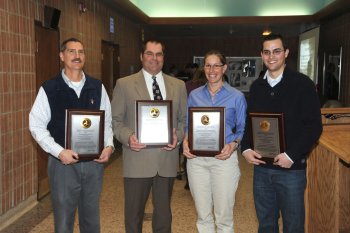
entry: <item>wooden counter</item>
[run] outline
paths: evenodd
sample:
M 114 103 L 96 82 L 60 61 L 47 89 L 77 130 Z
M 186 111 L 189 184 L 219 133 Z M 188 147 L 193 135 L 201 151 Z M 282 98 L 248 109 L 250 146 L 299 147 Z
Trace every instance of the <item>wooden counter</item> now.
M 328 130 L 330 131 L 324 131 L 319 141 L 319 143 L 332 152 L 336 156 L 340 159 L 349 164 L 350 164 L 350 130 L 339 130 L 333 131 Z
M 310 233 L 350 233 L 350 118 L 342 118 L 332 121 L 323 117 L 323 132 L 318 144 L 313 150 L 308 159 L 307 174 L 307 185 L 305 193 L 306 220 L 305 225 L 305 232 Z M 327 109 L 323 110 L 321 114 L 336 113 L 350 113 L 350 108 L 342 109 Z

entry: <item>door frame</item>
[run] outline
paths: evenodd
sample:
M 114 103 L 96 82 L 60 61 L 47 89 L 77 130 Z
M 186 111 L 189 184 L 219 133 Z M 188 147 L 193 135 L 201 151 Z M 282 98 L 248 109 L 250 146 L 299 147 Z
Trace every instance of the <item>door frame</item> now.
M 120 78 L 120 62 L 119 49 L 119 45 L 114 43 L 114 42 L 103 40 L 101 42 L 101 80 L 103 84 L 105 87 L 110 99 L 112 98 L 113 89 L 114 89 L 116 82 L 117 79 Z
M 44 81 L 52 78 L 58 74 L 60 70 L 59 48 L 60 34 L 59 29 L 51 29 L 43 27 L 42 23 L 38 21 L 35 21 L 35 56 L 36 85 L 36 93 L 38 91 Z M 37 194 L 37 199 L 39 200 L 46 196 L 50 192 L 47 169 L 48 159 L 48 154 L 37 144 L 37 184 L 38 191 Z

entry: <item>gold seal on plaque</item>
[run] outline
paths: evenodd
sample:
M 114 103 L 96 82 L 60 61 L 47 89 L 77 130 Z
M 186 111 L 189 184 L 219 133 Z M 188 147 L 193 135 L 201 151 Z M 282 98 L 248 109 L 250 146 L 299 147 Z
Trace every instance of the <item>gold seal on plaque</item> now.
M 264 121 L 261 121 L 259 125 L 262 131 L 264 132 L 268 132 L 270 129 L 270 122 L 266 120 L 262 120 Z
M 91 125 L 91 120 L 89 118 L 85 118 L 82 120 L 82 124 L 83 128 L 89 128 Z
M 158 108 L 152 108 L 150 111 L 150 116 L 153 118 L 157 118 L 160 114 L 160 112 Z
M 209 116 L 207 115 L 203 115 L 201 118 L 201 123 L 204 125 L 208 125 L 209 123 Z

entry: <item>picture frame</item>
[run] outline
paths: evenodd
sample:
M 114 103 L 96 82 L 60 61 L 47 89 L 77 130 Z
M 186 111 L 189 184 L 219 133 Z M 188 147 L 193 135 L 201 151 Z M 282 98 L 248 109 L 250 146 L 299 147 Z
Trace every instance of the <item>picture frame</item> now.
M 83 109 L 85 110 L 77 109 L 66 109 L 65 134 L 65 148 L 70 149 L 78 153 L 79 160 L 91 160 L 99 158 L 100 155 L 104 147 L 104 126 L 105 110 L 97 110 Z
M 251 127 L 250 128 L 251 139 L 252 145 L 252 149 L 258 153 L 263 157 L 263 160 L 268 160 L 273 161 L 273 158 L 279 154 L 285 151 L 286 145 L 285 139 L 284 118 L 284 113 L 271 113 L 255 112 L 251 112 L 248 116 Z
M 150 147 L 162 147 L 172 144 L 173 140 L 172 127 L 172 100 L 136 100 L 136 131 L 137 137 L 140 143 L 145 144 Z
M 211 157 L 220 154 L 223 147 L 225 143 L 225 107 L 189 107 L 188 114 L 188 139 L 190 151 L 193 155 L 200 156 Z

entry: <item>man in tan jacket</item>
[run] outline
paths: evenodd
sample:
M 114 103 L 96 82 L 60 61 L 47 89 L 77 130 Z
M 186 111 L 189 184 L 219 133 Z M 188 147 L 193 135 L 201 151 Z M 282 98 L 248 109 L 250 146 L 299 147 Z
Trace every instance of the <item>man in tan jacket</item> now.
M 184 82 L 180 80 L 162 73 L 164 58 L 164 46 L 161 42 L 154 40 L 148 40 L 143 46 L 140 56 L 143 67 L 138 73 L 129 76 L 118 80 L 113 93 L 112 110 L 113 129 L 116 137 L 123 145 L 123 166 L 125 201 L 125 227 L 126 233 L 142 233 L 142 226 L 145 206 L 151 189 L 152 189 L 152 202 L 154 206 L 153 218 L 153 232 L 158 233 L 171 233 L 171 224 L 172 218 L 170 206 L 172 190 L 177 171 L 179 151 L 178 143 L 182 141 L 184 133 L 184 127 L 186 122 L 187 104 L 187 96 Z M 150 101 L 159 98 L 153 91 L 152 83 L 156 82 L 152 79 L 155 79 L 159 87 L 161 99 L 172 101 L 172 113 L 173 139 L 172 143 L 162 148 L 156 147 L 150 147 L 140 143 L 135 133 L 136 117 L 135 106 L 136 100 L 146 100 Z

